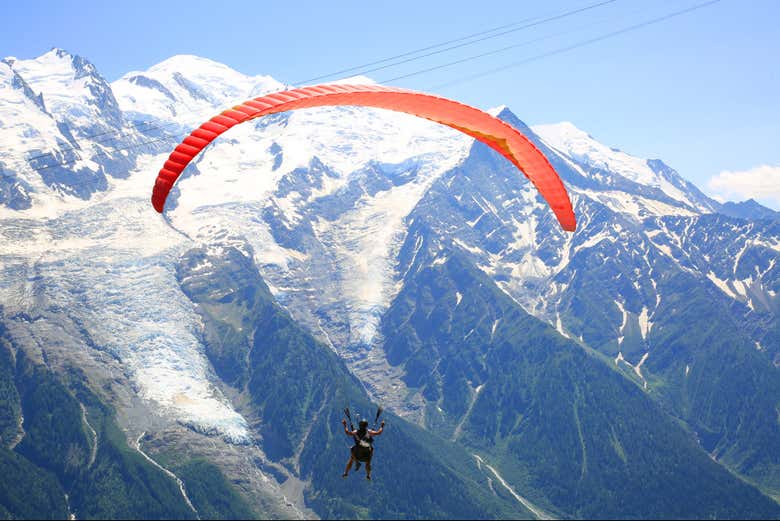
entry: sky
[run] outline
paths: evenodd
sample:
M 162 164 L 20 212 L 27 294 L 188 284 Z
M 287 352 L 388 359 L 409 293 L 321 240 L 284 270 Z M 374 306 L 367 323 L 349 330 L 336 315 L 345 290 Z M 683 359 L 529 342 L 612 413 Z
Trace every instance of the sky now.
M 144 70 L 176 54 L 193 54 L 224 63 L 245 74 L 266 74 L 295 86 L 317 77 L 507 25 L 503 30 L 484 33 L 481 41 L 367 74 L 376 81 L 436 93 L 484 108 L 506 105 L 529 125 L 569 121 L 604 143 L 641 157 L 661 159 L 712 196 L 734 200 L 755 199 L 780 211 L 780 123 L 780 3 L 776 0 L 722 0 L 688 13 L 601 39 L 606 35 L 701 3 L 706 0 L 549 0 L 544 2 L 472 0 L 371 2 L 347 0 L 332 2 L 299 0 L 293 4 L 284 2 L 137 0 L 131 3 L 77 0 L 3 2 L 0 55 L 31 59 L 56 46 L 89 59 L 110 82 L 133 70 Z M 490 55 L 444 67 L 448 63 L 486 53 Z M 546 20 L 577 9 L 585 9 L 571 16 Z M 441 68 L 421 74 L 413 74 L 432 67 Z

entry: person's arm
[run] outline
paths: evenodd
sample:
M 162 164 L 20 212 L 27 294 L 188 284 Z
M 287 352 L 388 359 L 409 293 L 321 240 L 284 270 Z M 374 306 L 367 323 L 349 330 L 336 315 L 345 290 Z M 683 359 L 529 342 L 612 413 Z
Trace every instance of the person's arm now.
M 375 436 L 381 435 L 384 429 L 385 422 L 383 421 L 382 420 L 380 427 L 380 429 L 376 431 L 371 431 L 370 429 L 369 433 L 370 435 Z
M 344 429 L 345 435 L 350 436 L 354 436 L 355 434 L 355 432 L 351 431 L 347 428 L 347 423 L 345 419 L 343 419 L 342 422 Z

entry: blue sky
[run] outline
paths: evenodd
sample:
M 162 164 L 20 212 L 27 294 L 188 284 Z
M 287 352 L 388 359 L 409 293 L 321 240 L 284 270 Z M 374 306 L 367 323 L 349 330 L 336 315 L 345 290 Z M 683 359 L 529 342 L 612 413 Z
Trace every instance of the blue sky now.
M 391 82 L 404 87 L 433 91 L 485 108 L 505 104 L 530 125 L 569 120 L 601 141 L 642 157 L 661 158 L 707 192 L 717 192 L 737 200 L 753 195 L 768 205 L 780 210 L 780 38 L 776 23 L 780 18 L 780 2 L 773 0 L 727 0 L 666 21 L 468 81 L 466 77 L 546 53 L 696 4 L 697 0 L 617 0 L 598 8 L 368 75 L 381 81 L 507 46 L 518 46 L 484 58 Z M 293 83 L 531 17 L 547 17 L 595 3 L 599 0 L 421 2 L 404 0 L 383 3 L 359 1 L 321 2 L 185 2 L 156 0 L 129 4 L 91 1 L 3 3 L 0 55 L 32 58 L 55 46 L 86 57 L 111 81 L 132 70 L 142 70 L 175 54 L 194 54 L 216 60 L 247 74 L 268 74 L 284 82 Z

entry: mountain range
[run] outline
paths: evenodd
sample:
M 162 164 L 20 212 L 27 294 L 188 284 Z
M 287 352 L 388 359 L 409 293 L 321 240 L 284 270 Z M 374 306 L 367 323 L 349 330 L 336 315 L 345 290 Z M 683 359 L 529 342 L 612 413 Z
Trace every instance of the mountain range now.
M 247 76 L 203 57 L 177 56 L 109 83 L 87 59 L 57 48 L 35 59 L 0 61 L 0 361 L 0 512 L 4 517 L 151 518 L 321 517 L 326 518 L 780 518 L 780 214 L 753 202 L 719 204 L 659 159 L 642 159 L 601 143 L 569 122 L 528 127 L 505 106 L 490 111 L 529 137 L 550 160 L 571 193 L 579 229 L 565 233 L 534 189 L 500 154 L 458 132 L 405 114 L 355 107 L 309 109 L 270 116 L 231 129 L 188 166 L 160 217 L 148 203 L 154 177 L 170 151 L 193 126 L 237 102 L 286 88 L 270 76 Z M 387 430 L 378 440 L 373 482 L 342 476 L 349 445 L 340 422 L 345 405 L 371 420 L 377 403 L 386 407 Z

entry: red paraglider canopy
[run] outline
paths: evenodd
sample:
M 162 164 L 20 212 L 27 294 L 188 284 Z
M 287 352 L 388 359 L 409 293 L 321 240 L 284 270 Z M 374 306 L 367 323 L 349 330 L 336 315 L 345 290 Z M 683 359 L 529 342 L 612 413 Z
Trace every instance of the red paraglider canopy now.
M 576 221 L 568 194 L 561 180 L 545 156 L 522 134 L 512 126 L 478 109 L 449 99 L 404 89 L 374 85 L 352 85 L 330 84 L 283 91 L 252 99 L 225 111 L 209 120 L 196 129 L 172 152 L 159 173 L 153 190 L 152 203 L 155 209 L 161 213 L 170 190 L 186 166 L 215 138 L 237 124 L 270 114 L 311 107 L 345 105 L 374 107 L 412 114 L 456 129 L 490 146 L 512 162 L 535 186 L 550 206 L 564 230 L 575 231 Z

